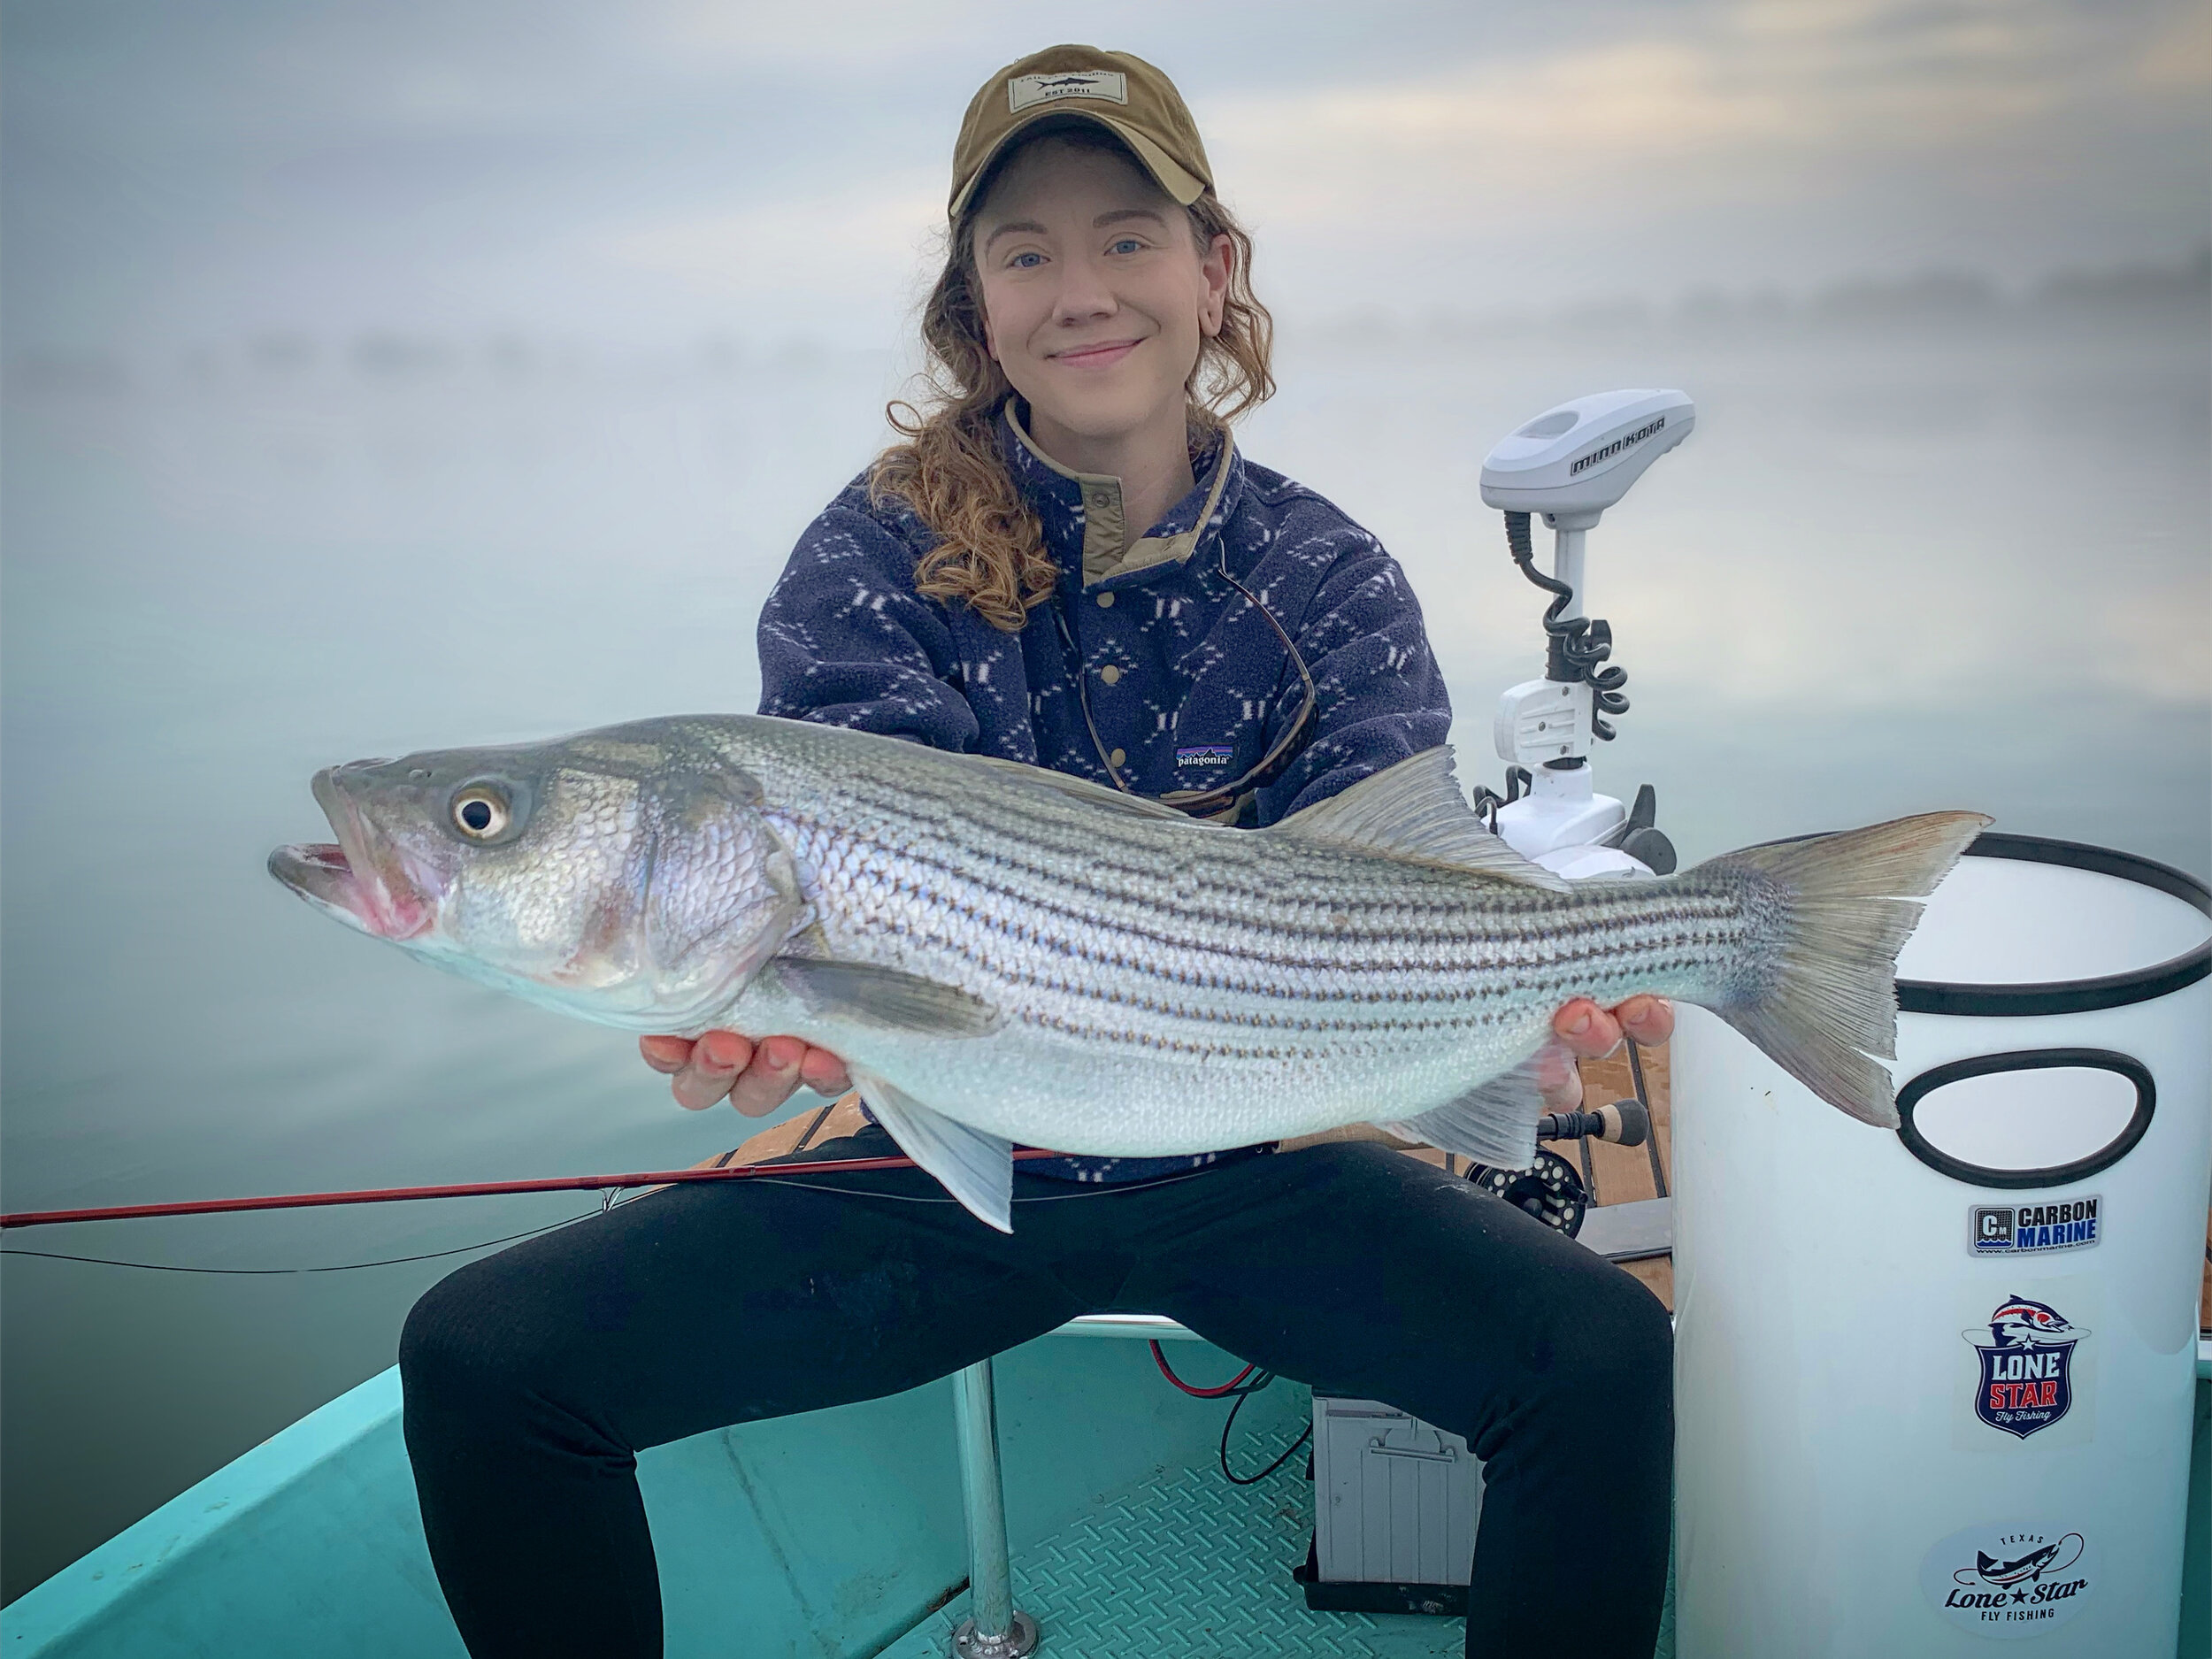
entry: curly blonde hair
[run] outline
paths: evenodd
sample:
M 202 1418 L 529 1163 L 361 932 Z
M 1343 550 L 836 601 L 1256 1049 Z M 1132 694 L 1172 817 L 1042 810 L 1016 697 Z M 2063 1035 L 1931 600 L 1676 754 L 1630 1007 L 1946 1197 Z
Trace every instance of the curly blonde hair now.
M 985 181 L 949 232 L 947 261 L 922 310 L 921 334 L 929 361 L 923 408 L 895 399 L 886 416 L 902 441 L 886 448 L 869 470 L 871 499 L 901 498 L 939 539 L 916 568 L 916 591 L 925 596 L 963 602 L 1000 630 L 1018 632 L 1031 610 L 1050 595 L 1059 575 L 1036 514 L 1024 500 L 1001 455 L 995 420 L 1012 388 L 987 349 L 973 245 L 974 223 L 988 189 Z M 1253 239 L 1210 188 L 1185 210 L 1202 256 L 1217 234 L 1229 237 L 1234 255 L 1219 333 L 1204 338 L 1186 388 L 1194 435 L 1218 430 L 1272 396 L 1272 319 L 1250 287 Z M 1133 159 L 1112 136 L 1087 124 L 1037 135 Z

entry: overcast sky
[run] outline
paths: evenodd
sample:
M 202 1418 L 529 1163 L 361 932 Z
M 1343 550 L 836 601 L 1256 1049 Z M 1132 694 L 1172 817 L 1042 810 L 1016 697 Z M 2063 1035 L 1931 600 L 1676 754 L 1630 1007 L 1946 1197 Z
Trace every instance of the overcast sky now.
M 1374 0 L 1243 4 L 739 0 L 8 0 L 4 5 L 4 316 L 9 347 L 150 349 L 272 329 L 516 331 L 636 342 L 809 335 L 860 346 L 900 341 L 941 215 L 949 149 L 964 102 L 995 65 L 1057 39 L 1134 50 L 1174 75 L 1199 117 L 1223 192 L 1258 232 L 1260 289 L 1289 319 L 1376 310 L 1409 319 L 1633 294 L 1665 303 L 1696 287 L 1808 288 L 1841 278 L 1962 268 L 2026 283 L 2058 268 L 2181 259 L 2207 238 L 2212 12 L 2200 0 Z

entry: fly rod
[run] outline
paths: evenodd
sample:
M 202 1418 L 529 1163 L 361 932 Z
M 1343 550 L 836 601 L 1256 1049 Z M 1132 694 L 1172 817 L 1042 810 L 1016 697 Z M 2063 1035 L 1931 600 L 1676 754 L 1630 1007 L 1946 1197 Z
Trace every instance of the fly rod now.
M 281 1194 L 0 1214 L 0 1230 L 81 1221 L 113 1220 L 562 1191 L 595 1191 L 761 1178 L 895 1170 L 918 1167 L 910 1157 L 880 1156 L 524 1179 Z M 1064 1156 L 1046 1149 L 1022 1148 L 1010 1155 L 1017 1161 Z

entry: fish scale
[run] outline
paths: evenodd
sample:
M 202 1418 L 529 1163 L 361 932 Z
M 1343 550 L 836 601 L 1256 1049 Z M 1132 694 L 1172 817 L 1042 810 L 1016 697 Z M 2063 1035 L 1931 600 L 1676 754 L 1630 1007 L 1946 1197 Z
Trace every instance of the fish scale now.
M 1726 895 L 1690 893 L 1556 895 L 1481 878 L 1329 849 L 1285 849 L 1244 833 L 1160 819 L 1113 818 L 1082 802 L 1031 803 L 1018 788 L 944 790 L 932 754 L 908 749 L 861 773 L 831 761 L 833 771 L 782 782 L 764 768 L 767 795 L 826 798 L 834 818 L 781 819 L 834 952 L 972 989 L 1010 1017 L 1103 1048 L 1163 1050 L 1182 1060 L 1247 1060 L 1295 1066 L 1355 1047 L 1363 1056 L 1446 1047 L 1455 1076 L 1476 1081 L 1526 1056 L 1553 1010 L 1576 992 L 1608 993 L 1615 983 L 1670 992 L 1694 969 L 1697 921 L 1721 944 L 1743 918 Z M 1033 1125 L 1045 1143 L 1087 1151 L 1063 1104 L 1056 1123 Z M 1174 1111 L 1187 1079 L 1167 1079 L 1160 1109 Z M 841 856 L 816 851 L 826 841 L 848 841 L 855 850 Z M 1283 1110 L 1256 1102 L 1255 1123 Z M 1133 1014 L 1163 1022 L 1161 1029 L 1132 1025 Z M 740 745 L 733 762 L 762 765 Z
M 1071 778 L 825 725 L 733 715 L 646 721 L 541 745 L 442 752 L 334 769 L 317 780 L 342 846 L 278 849 L 272 870 L 324 908 L 442 964 L 570 1012 L 635 1031 L 790 1033 L 841 1056 L 883 1126 L 979 1217 L 1007 1226 L 1010 1141 L 1081 1154 L 1146 1157 L 1202 1152 L 1373 1121 L 1468 1156 L 1518 1168 L 1533 1149 L 1535 1064 L 1562 1002 L 1654 992 L 1711 1006 L 1833 1104 L 1875 1122 L 1894 1114 L 1883 1056 L 1893 1032 L 1893 963 L 1926 894 L 1986 819 L 1955 812 L 1725 856 L 1675 877 L 1571 886 L 1520 858 L 1479 826 L 1452 779 L 1448 750 L 1428 750 L 1265 830 L 1229 830 Z M 472 847 L 450 814 L 461 789 L 507 800 L 515 825 Z M 380 918 L 432 916 L 403 938 Z
M 860 862 L 818 849 L 863 833 L 771 816 L 813 877 L 808 898 L 835 924 L 843 948 L 869 952 L 887 933 L 909 942 L 891 955 L 906 966 L 918 944 L 950 963 L 975 964 L 1007 983 L 1037 983 L 1044 964 L 1082 962 L 1115 1002 L 1136 1001 L 1158 1011 L 1247 1023 L 1258 1017 L 1240 1001 L 1329 1002 L 1339 1018 L 1389 1028 L 1407 1017 L 1372 1013 L 1375 1003 L 1442 1006 L 1444 1025 L 1495 1024 L 1503 996 L 1548 1012 L 1567 984 L 1594 989 L 1582 964 L 1607 957 L 1617 979 L 1695 972 L 1699 951 L 1724 952 L 1745 931 L 1740 904 L 1728 895 L 1678 891 L 1657 910 L 1645 895 L 1582 893 L 1543 907 L 1478 878 L 1435 872 L 1446 902 L 1417 907 L 1388 904 L 1382 891 L 1359 893 L 1362 859 L 1328 859 L 1348 904 L 1318 926 L 1310 907 L 1269 899 L 1274 913 L 1197 915 L 1142 893 L 1102 894 L 1082 863 L 1037 872 L 1033 887 L 1012 883 L 988 860 L 961 869 L 889 849 Z M 1057 930 L 1017 934 L 1002 918 L 1011 915 L 1060 922 Z M 1209 1001 L 1165 999 L 1202 988 L 1237 994 Z M 1207 869 L 1229 861 L 1231 849 L 1208 849 Z M 1125 981 L 1162 987 L 1147 998 L 1123 988 Z M 856 866 L 876 879 L 851 879 Z

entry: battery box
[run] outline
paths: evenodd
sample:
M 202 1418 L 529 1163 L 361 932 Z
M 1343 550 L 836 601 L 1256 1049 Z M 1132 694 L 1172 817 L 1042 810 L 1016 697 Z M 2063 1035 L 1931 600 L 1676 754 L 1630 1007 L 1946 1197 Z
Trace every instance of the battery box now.
M 1313 1401 L 1315 1540 L 1307 1564 L 1294 1576 L 1303 1585 L 1308 1605 L 1317 1609 L 1463 1614 L 1482 1489 L 1481 1466 L 1463 1440 L 1380 1402 L 1315 1394 Z

